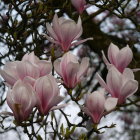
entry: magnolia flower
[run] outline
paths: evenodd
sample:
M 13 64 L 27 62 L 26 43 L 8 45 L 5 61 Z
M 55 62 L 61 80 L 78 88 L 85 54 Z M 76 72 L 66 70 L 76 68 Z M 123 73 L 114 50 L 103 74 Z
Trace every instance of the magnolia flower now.
M 79 17 L 77 25 L 74 20 L 68 19 L 66 19 L 62 17 L 58 18 L 57 14 L 55 14 L 52 22 L 52 27 L 48 22 L 46 25 L 48 33 L 49 34 L 44 36 L 51 42 L 57 44 L 61 46 L 63 51 L 68 51 L 72 45 L 73 46 L 78 45 L 88 40 L 92 40 L 92 38 L 89 38 L 75 42 L 75 41 L 79 39 L 82 34 L 83 30 L 82 27 L 81 18 Z
M 22 61 L 26 61 L 24 62 L 29 61 L 30 62 L 39 69 L 39 74 L 40 78 L 42 76 L 44 76 L 50 73 L 52 69 L 52 65 L 50 61 L 42 60 L 39 59 L 34 53 L 34 52 L 29 53 L 31 54 L 27 54 L 27 53 L 23 56 Z
M 36 104 L 35 92 L 34 91 L 31 85 L 20 80 L 18 80 L 13 87 L 13 90 L 9 89 L 7 96 L 7 101 L 8 105 L 11 109 L 13 112 L 13 114 L 16 120 L 18 121 L 22 121 L 26 120 L 29 116 L 33 108 Z
M 32 85 L 34 85 L 35 79 L 39 78 L 40 77 L 50 73 L 52 68 L 52 63 L 45 60 L 39 60 L 39 58 L 33 54 L 35 53 L 33 52 L 29 54 L 25 54 L 22 59 L 22 61 L 18 61 L 10 62 L 6 63 L 6 64 L 3 69 L 4 70 L 0 70 L 0 73 L 7 83 L 11 86 L 13 86 L 18 79 L 19 81 L 19 79 L 27 82 L 31 84 Z
M 59 95 L 60 94 L 59 92 L 59 88 L 53 76 L 50 75 L 44 76 L 36 80 L 34 87 L 37 95 L 37 107 L 39 111 L 42 115 L 47 115 L 49 111 L 63 107 L 63 105 L 57 106 L 55 106 L 63 100 L 63 99 L 64 98 Z
M 83 76 L 84 76 L 88 69 L 89 63 L 89 59 L 85 57 L 85 58 L 82 59 L 81 64 L 79 64 L 78 59 L 77 57 L 70 52 L 68 52 L 63 56 L 61 62 L 58 58 L 54 63 L 54 67 L 56 71 L 63 79 L 65 86 L 69 88 L 74 88 L 81 80 Z
M 109 70 L 107 75 L 106 82 L 106 84 L 104 81 L 100 76 L 98 73 L 96 76 L 97 78 L 102 87 L 103 87 L 110 93 L 112 97 L 118 98 L 118 104 L 123 104 L 125 102 L 126 98 L 132 95 L 137 91 L 138 87 L 138 83 L 135 79 L 134 81 L 134 75 L 131 69 L 128 68 L 124 69 L 123 73 L 120 73 L 113 65 Z
M 79 13 L 80 14 L 82 14 L 86 7 L 86 1 L 84 0 L 71 0 L 72 5 L 74 6 Z
M 86 114 L 90 116 L 93 122 L 93 123 L 97 124 L 101 121 L 100 120 L 102 117 L 103 116 L 108 113 L 116 107 L 117 103 L 117 98 L 108 97 L 107 100 L 104 95 L 104 90 L 100 90 L 102 91 L 96 91 L 90 94 L 89 93 L 86 97 L 85 104 L 84 108 L 83 106 L 82 109 Z
M 120 50 L 119 49 L 117 46 L 111 43 L 110 47 L 109 45 L 108 54 L 108 58 L 110 62 L 110 63 L 108 61 L 104 54 L 104 52 L 102 52 L 103 54 L 103 59 L 105 63 L 108 67 L 108 69 L 111 65 L 110 64 L 112 64 L 113 65 L 122 73 L 124 70 L 129 64 L 132 60 L 133 56 L 133 54 L 130 48 L 128 47 L 130 46 L 127 46 L 123 48 Z

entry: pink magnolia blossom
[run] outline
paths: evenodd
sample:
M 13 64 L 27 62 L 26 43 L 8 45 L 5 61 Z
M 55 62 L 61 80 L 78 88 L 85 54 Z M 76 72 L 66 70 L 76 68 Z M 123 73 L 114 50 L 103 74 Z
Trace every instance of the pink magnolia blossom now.
M 124 73 L 120 73 L 113 65 L 109 70 L 107 75 L 106 82 L 106 84 L 104 81 L 100 76 L 98 73 L 96 76 L 97 78 L 102 87 L 103 87 L 110 93 L 112 97 L 118 98 L 118 104 L 123 104 L 125 102 L 126 98 L 132 95 L 137 91 L 138 87 L 138 83 L 135 79 L 134 81 L 134 75 L 132 70 L 128 68 L 125 68 L 123 72 Z
M 85 57 L 85 58 L 82 59 L 81 64 L 79 64 L 78 59 L 77 57 L 70 52 L 68 52 L 63 55 L 62 60 L 58 59 L 54 62 L 54 67 L 56 71 L 63 79 L 65 86 L 69 88 L 73 88 L 80 82 L 87 71 L 88 69 L 89 63 L 89 59 Z
M 86 1 L 84 0 L 71 0 L 72 5 L 75 7 L 79 14 L 82 14 L 86 7 Z
M 84 108 L 83 106 L 82 109 L 86 114 L 90 116 L 93 122 L 93 123 L 97 124 L 99 123 L 101 118 L 108 112 L 112 110 L 116 107 L 117 103 L 117 98 L 108 97 L 106 100 L 104 93 L 104 90 L 100 90 L 102 91 L 96 91 L 90 94 L 89 93 L 86 97 L 85 104 Z
M 110 47 L 109 45 L 108 54 L 108 58 L 110 62 L 110 64 L 104 54 L 104 51 L 103 54 L 103 59 L 106 65 L 109 67 L 111 66 L 111 63 L 113 65 L 122 73 L 124 70 L 129 64 L 132 60 L 133 56 L 133 54 L 130 48 L 128 47 L 130 46 L 127 46 L 123 48 L 120 50 L 119 49 L 117 46 L 111 43 Z
M 42 76 L 44 76 L 50 73 L 52 69 L 52 65 L 50 61 L 42 60 L 39 59 L 34 53 L 35 52 L 32 52 L 28 54 L 27 53 L 23 56 L 22 61 L 29 61 L 30 62 L 39 69 L 39 74 L 40 78 Z
M 42 115 L 47 115 L 50 110 L 58 109 L 59 108 L 63 107 L 63 105 L 55 106 L 63 100 L 63 96 L 62 98 L 59 94 L 59 88 L 53 76 L 49 75 L 45 76 L 44 76 L 36 80 L 35 85 L 34 87 L 37 94 L 37 107 L 39 111 Z
M 35 80 L 36 79 L 40 77 L 50 73 L 52 68 L 52 63 L 45 60 L 39 60 L 39 58 L 33 54 L 35 53 L 33 52 L 29 54 L 25 54 L 22 59 L 22 61 L 18 61 L 10 62 L 6 63 L 6 64 L 3 69 L 4 70 L 0 70 L 0 73 L 7 83 L 11 86 L 13 86 L 18 79 L 19 81 L 19 79 L 27 82 L 31 84 L 32 85 L 34 84 Z
M 9 89 L 7 96 L 7 101 L 8 105 L 11 109 L 13 112 L 13 114 L 16 120 L 18 121 L 22 121 L 26 120 L 29 116 L 33 108 L 36 104 L 36 100 L 35 93 L 31 85 L 20 80 L 18 80 L 13 87 L 13 89 Z
M 92 38 L 89 38 L 75 42 L 75 41 L 79 39 L 82 34 L 83 31 L 82 26 L 81 18 L 79 17 L 77 24 L 76 24 L 74 20 L 68 19 L 66 19 L 62 17 L 58 18 L 57 14 L 55 14 L 52 22 L 52 27 L 48 22 L 46 25 L 48 33 L 49 34 L 44 36 L 51 42 L 57 44 L 61 46 L 63 51 L 68 51 L 72 45 L 73 46 L 78 45 L 88 40 L 92 40 Z

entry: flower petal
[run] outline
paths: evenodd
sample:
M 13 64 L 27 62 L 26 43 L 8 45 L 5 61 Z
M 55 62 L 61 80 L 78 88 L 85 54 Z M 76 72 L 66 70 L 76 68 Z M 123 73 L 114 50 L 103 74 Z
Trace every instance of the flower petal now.
M 64 72 L 66 73 L 62 72 L 62 76 L 64 81 L 64 84 L 69 88 L 74 88 L 76 86 L 77 82 L 77 73 L 79 70 L 79 64 L 75 63 L 69 62 L 67 66 L 67 70 Z
M 134 80 L 134 74 L 132 70 L 128 68 L 125 68 L 123 72 L 123 76 L 127 78 L 127 79 L 131 79 Z
M 126 68 L 131 61 L 132 61 L 133 55 L 131 50 L 128 46 L 123 48 L 122 48 L 118 54 L 117 59 L 118 59 L 117 62 L 117 67 L 122 73 L 125 67 Z
M 59 75 L 62 75 L 60 68 L 60 64 L 61 60 L 59 59 L 58 59 L 54 61 L 54 68 Z
M 122 87 L 120 96 L 119 97 L 119 102 L 122 103 L 124 102 L 126 98 L 132 95 L 137 91 L 138 87 L 138 82 L 135 80 L 130 80 L 128 81 L 127 81 L 123 87 Z
M 17 72 L 20 78 L 23 79 L 25 78 L 23 77 L 29 76 L 36 79 L 39 77 L 40 73 L 39 74 L 39 69 L 31 63 L 28 61 L 21 61 L 19 65 L 17 65 Z
M 16 78 L 10 75 L 3 70 L 0 69 L 0 73 L 1 75 L 4 79 L 9 85 L 13 86 L 17 80 Z
M 112 110 L 116 107 L 118 100 L 119 99 L 115 98 L 110 97 L 106 99 L 105 104 L 105 110 L 108 112 Z
M 104 63 L 106 64 L 108 69 L 111 68 L 112 65 L 110 64 L 105 55 L 103 51 L 102 50 L 102 55 Z
M 117 61 L 118 61 L 117 58 L 117 56 L 119 52 L 119 48 L 115 45 L 112 43 L 111 43 L 108 50 L 108 58 L 111 63 L 112 64 L 116 66 L 117 64 L 116 60 Z
M 112 96 L 113 97 L 119 97 L 120 93 L 120 91 L 122 84 L 122 77 L 120 72 L 114 67 L 113 67 L 111 68 L 110 68 L 108 73 L 107 76 L 107 85 L 110 90 L 110 92 L 109 92 Z
M 40 72 L 40 76 L 44 76 L 51 73 L 52 67 L 52 63 L 48 61 L 44 60 L 40 60 L 37 64 L 39 68 Z
M 78 46 L 78 45 L 83 43 L 89 40 L 93 40 L 93 38 L 88 38 L 86 39 L 85 39 L 75 42 L 72 43 L 72 46 Z
M 57 35 L 56 35 L 51 26 L 49 23 L 46 23 L 46 25 L 48 33 L 53 39 L 58 41 Z
M 87 71 L 89 66 L 89 58 L 86 57 L 82 59 L 80 66 L 79 71 L 77 75 L 77 79 L 81 79 L 79 78 L 84 75 Z
M 102 87 L 105 88 L 109 93 L 110 89 L 109 91 L 107 84 L 105 82 L 97 72 L 96 74 L 96 78 Z

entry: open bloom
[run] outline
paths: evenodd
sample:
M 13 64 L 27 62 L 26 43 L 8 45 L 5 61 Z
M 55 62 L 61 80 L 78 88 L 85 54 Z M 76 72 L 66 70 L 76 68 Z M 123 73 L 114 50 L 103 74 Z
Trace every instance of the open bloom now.
M 84 0 L 71 0 L 72 5 L 75 7 L 79 14 L 82 14 L 85 9 L 86 5 L 86 1 Z
M 103 87 L 110 93 L 112 97 L 118 98 L 118 104 L 123 104 L 125 102 L 126 98 L 132 95 L 137 91 L 138 87 L 138 83 L 135 79 L 134 81 L 134 75 L 131 69 L 128 68 L 124 69 L 123 73 L 120 73 L 113 65 L 109 70 L 107 75 L 106 82 L 106 84 L 104 81 L 100 76 L 98 73 L 96 76 L 97 78 L 102 87 Z
M 6 63 L 6 64 L 3 69 L 4 70 L 0 70 L 0 73 L 5 80 L 9 85 L 13 86 L 16 81 L 20 79 L 21 80 L 25 81 L 31 84 L 32 85 L 34 84 L 35 80 L 36 79 L 40 77 L 50 73 L 52 68 L 52 63 L 45 60 L 39 60 L 39 58 L 33 54 L 35 53 L 33 52 L 29 54 L 26 54 L 23 56 L 22 61 L 18 61 L 10 62 Z
M 109 68 L 111 63 L 113 65 L 122 73 L 124 70 L 129 64 L 132 60 L 133 56 L 133 54 L 130 48 L 128 47 L 130 46 L 127 46 L 123 48 L 120 50 L 119 49 L 117 46 L 111 43 L 110 47 L 109 45 L 108 54 L 108 58 L 110 62 L 110 64 L 104 54 L 104 51 L 103 54 L 103 59 L 105 63 Z
M 90 94 L 89 93 L 86 97 L 85 104 L 84 108 L 83 106 L 82 109 L 86 114 L 90 116 L 93 122 L 93 123 L 97 124 L 101 121 L 100 120 L 102 117 L 103 116 L 108 112 L 115 108 L 117 104 L 117 98 L 108 97 L 106 100 L 104 93 L 104 90 L 100 90 L 102 91 L 96 91 Z
M 92 38 L 89 38 L 75 42 L 82 34 L 83 30 L 82 27 L 81 18 L 79 17 L 77 25 L 74 20 L 68 19 L 66 19 L 62 17 L 58 18 L 57 14 L 55 14 L 52 22 L 52 27 L 48 22 L 46 25 L 48 33 L 48 35 L 45 35 L 48 40 L 53 43 L 57 44 L 61 46 L 63 51 L 68 51 L 71 46 L 79 45 L 80 44 L 88 40 L 92 40 Z
M 34 87 L 37 95 L 37 107 L 39 111 L 42 115 L 46 115 L 51 110 L 57 109 L 63 107 L 63 105 L 57 106 L 55 106 L 63 100 L 63 99 L 64 98 L 59 95 L 60 94 L 59 92 L 59 88 L 53 76 L 49 75 L 45 76 L 44 76 L 36 80 Z
M 7 101 L 8 105 L 11 109 L 13 112 L 13 114 L 16 120 L 18 121 L 22 121 L 26 120 L 29 116 L 33 108 L 36 104 L 36 100 L 35 93 L 31 85 L 20 80 L 18 80 L 13 87 L 13 89 L 9 89 L 7 96 Z
M 63 79 L 65 86 L 69 88 L 74 88 L 81 80 L 83 76 L 84 76 L 88 69 L 89 63 L 89 59 L 85 57 L 85 58 L 82 59 L 81 64 L 79 64 L 78 59 L 77 57 L 70 52 L 67 52 L 62 58 L 62 60 L 58 59 L 54 62 L 54 67 L 56 71 Z

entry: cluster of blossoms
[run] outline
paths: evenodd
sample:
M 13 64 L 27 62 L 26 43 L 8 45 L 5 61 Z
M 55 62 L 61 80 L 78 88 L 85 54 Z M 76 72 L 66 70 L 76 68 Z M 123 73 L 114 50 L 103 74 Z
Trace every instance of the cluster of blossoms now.
M 0 72 L 1 75 L 4 79 L 9 88 L 7 95 L 7 102 L 12 111 L 14 116 L 17 121 L 22 121 L 27 120 L 32 111 L 35 106 L 41 115 L 47 115 L 49 111 L 63 107 L 65 105 L 56 105 L 61 102 L 64 98 L 60 96 L 60 89 L 56 81 L 57 81 L 52 74 L 52 67 L 54 67 L 56 71 L 62 78 L 64 86 L 69 89 L 73 88 L 80 82 L 87 71 L 89 64 L 89 58 L 83 58 L 81 63 L 78 62 L 78 58 L 70 52 L 64 54 L 61 59 L 57 59 L 52 65 L 52 61 L 41 60 L 32 52 L 29 54 L 25 54 L 21 61 L 8 62 Z M 47 22 L 47 28 L 49 36 L 46 35 L 47 39 L 52 42 L 56 44 L 60 45 L 63 51 L 68 51 L 71 46 L 81 44 L 89 39 L 82 40 L 74 43 L 72 42 L 75 41 L 82 35 L 82 29 L 81 20 L 79 17 L 77 25 L 73 20 L 68 19 L 58 18 L 56 14 L 53 19 L 52 26 Z
M 33 54 L 35 53 L 33 51 L 32 53 L 24 55 L 21 61 L 9 62 L 4 66 L 3 70 L 0 70 L 0 72 L 2 76 L 5 80 L 9 88 L 7 95 L 7 102 L 9 106 L 13 112 L 13 116 L 14 115 L 16 120 L 21 121 L 26 120 L 29 116 L 31 112 L 34 107 L 38 107 L 37 108 L 41 115 L 47 115 L 49 111 L 63 107 L 65 105 L 61 105 L 57 106 L 57 104 L 61 102 L 64 98 L 60 96 L 60 91 L 57 83 L 55 78 L 51 75 L 52 67 L 52 66 L 51 62 L 44 60 L 39 60 L 39 58 Z M 54 66 L 56 71 L 62 78 L 64 82 L 64 86 L 68 88 L 74 88 L 81 80 L 81 79 L 86 72 L 88 68 L 89 62 L 88 58 L 83 58 L 81 64 L 79 64 L 78 59 L 78 58 L 68 51 L 67 53 L 63 55 L 62 59 L 60 61 L 59 59 L 54 62 Z
M 106 80 L 106 84 L 99 74 L 96 74 L 96 77 L 101 85 L 103 87 L 106 91 L 100 91 L 96 91 L 91 94 L 87 95 L 85 103 L 85 107 L 83 107 L 83 111 L 88 115 L 90 116 L 92 120 L 95 124 L 99 122 L 102 117 L 103 116 L 109 112 L 114 109 L 117 104 L 120 105 L 125 103 L 127 97 L 131 96 L 132 95 L 137 91 L 138 87 L 138 83 L 134 78 L 133 70 L 132 70 L 128 68 L 127 67 L 131 61 L 133 57 L 133 55 L 131 49 L 127 46 L 123 48 L 120 51 L 119 49 L 116 45 L 112 44 L 109 46 L 108 53 L 108 57 L 109 61 L 108 61 L 103 52 L 103 59 L 108 68 L 108 72 Z M 109 96 L 105 98 L 105 93 L 107 91 L 109 93 Z
M 49 111 L 63 107 L 65 105 L 58 105 L 64 98 L 60 94 L 60 89 L 56 81 L 57 81 L 52 74 L 51 75 L 53 66 L 58 75 L 62 78 L 62 82 L 65 88 L 69 90 L 75 88 L 77 84 L 79 84 L 87 72 L 89 65 L 89 58 L 86 57 L 81 60 L 81 63 L 79 63 L 78 58 L 69 51 L 70 47 L 80 44 L 88 40 L 91 40 L 92 38 L 77 41 L 80 37 L 83 31 L 81 23 L 81 18 L 79 17 L 77 25 L 73 20 L 60 17 L 60 18 L 55 14 L 52 22 L 52 26 L 47 22 L 47 27 L 48 35 L 45 35 L 48 40 L 53 43 L 60 46 L 64 54 L 61 58 L 57 59 L 52 63 L 51 61 L 41 60 L 32 52 L 32 53 L 24 55 L 21 61 L 8 62 L 0 72 L 0 73 L 5 80 L 9 88 L 7 95 L 7 102 L 12 111 L 14 116 L 17 121 L 22 121 L 27 120 L 34 107 L 36 107 L 41 115 L 47 115 Z M 84 107 L 81 108 L 85 113 L 91 117 L 93 123 L 97 124 L 104 115 L 110 112 L 115 108 L 117 104 L 119 105 L 124 103 L 127 97 L 135 93 L 138 88 L 138 82 L 134 78 L 133 70 L 127 68 L 128 64 L 131 62 L 133 55 L 131 50 L 128 46 L 120 50 L 118 47 L 113 44 L 111 44 L 108 50 L 108 56 L 109 62 L 103 52 L 103 59 L 108 68 L 107 81 L 107 85 L 98 73 L 96 77 L 104 90 L 96 91 L 90 94 L 87 94 Z M 105 90 L 109 93 L 112 96 L 105 96 Z

